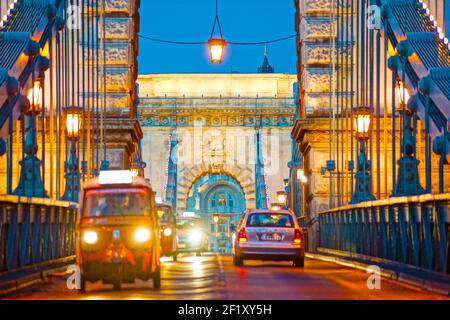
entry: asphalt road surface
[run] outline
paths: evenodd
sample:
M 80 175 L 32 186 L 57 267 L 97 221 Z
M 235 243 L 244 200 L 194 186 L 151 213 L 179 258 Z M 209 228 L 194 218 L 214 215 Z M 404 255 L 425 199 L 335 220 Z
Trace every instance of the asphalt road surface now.
M 421 290 L 391 280 L 381 279 L 381 289 L 369 290 L 367 286 L 367 280 L 369 275 L 362 271 L 337 265 L 333 263 L 310 259 L 306 260 L 304 269 L 292 267 L 290 262 L 274 262 L 246 261 L 244 267 L 237 267 L 233 266 L 231 257 L 212 254 L 206 254 L 201 257 L 182 255 L 177 263 L 163 257 L 162 270 L 162 286 L 160 290 L 153 290 L 151 280 L 148 282 L 138 281 L 134 284 L 124 284 L 122 291 L 113 291 L 111 285 L 104 285 L 99 282 L 94 284 L 88 283 L 87 292 L 82 294 L 67 288 L 66 279 L 62 276 L 50 278 L 45 284 L 32 287 L 11 295 L 7 299 L 67 300 L 74 299 L 171 299 L 175 300 L 190 299 L 207 300 L 211 299 L 220 300 L 248 299 L 261 300 L 307 300 L 324 299 L 328 300 L 341 299 L 385 299 L 389 300 L 402 299 L 446 299 L 446 297 Z

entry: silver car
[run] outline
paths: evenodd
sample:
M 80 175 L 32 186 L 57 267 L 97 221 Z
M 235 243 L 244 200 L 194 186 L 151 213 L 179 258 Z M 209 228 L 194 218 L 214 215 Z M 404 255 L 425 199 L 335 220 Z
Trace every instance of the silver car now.
M 280 210 L 276 211 L 270 210 L 253 210 L 245 213 L 245 214 L 237 226 L 232 238 L 233 245 L 232 249 L 234 266 L 243 266 L 244 260 L 268 260 L 275 261 L 292 260 L 295 266 L 300 267 L 304 267 L 304 247 L 303 234 L 296 217 L 292 212 L 285 210 Z

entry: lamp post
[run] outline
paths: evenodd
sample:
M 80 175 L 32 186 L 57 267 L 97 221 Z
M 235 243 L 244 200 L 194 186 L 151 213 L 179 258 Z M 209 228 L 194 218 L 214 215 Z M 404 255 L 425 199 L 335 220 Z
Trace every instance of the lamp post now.
M 224 51 L 226 44 L 225 40 L 223 39 L 218 12 L 218 0 L 216 0 L 216 9 L 214 22 L 210 37 L 208 41 L 208 45 L 210 54 L 210 58 L 212 63 L 221 63 Z M 221 37 L 214 37 L 214 31 L 215 33 L 216 24 L 219 30 L 220 36 Z
M 300 168 L 298 168 L 297 167 L 296 172 L 297 182 L 298 180 L 301 184 L 302 200 L 301 207 L 301 216 L 304 217 L 305 215 L 305 191 L 304 193 L 305 186 L 307 182 L 307 178 L 304 173 L 304 169 Z
M 353 204 L 366 201 L 376 200 L 371 191 L 371 177 L 369 165 L 366 152 L 366 145 L 369 138 L 369 134 L 372 118 L 369 108 L 365 107 L 361 107 L 355 112 L 354 121 L 354 126 L 356 129 L 356 137 L 359 144 L 359 152 L 357 160 L 356 184 L 354 193 L 352 196 L 350 203 Z
M 408 90 L 400 79 L 397 79 L 397 83 L 396 90 L 399 102 L 398 112 L 401 115 L 403 124 L 402 128 L 401 155 L 398 161 L 398 175 L 395 193 L 396 196 L 402 196 L 422 194 L 426 193 L 424 189 L 420 185 L 418 171 L 418 166 L 419 162 L 416 157 L 416 140 L 415 129 L 412 125 L 412 119 L 418 109 L 414 99 L 412 99 Z
M 76 202 L 78 202 L 78 196 L 80 188 L 80 180 L 79 163 L 76 151 L 76 146 L 79 136 L 80 131 L 82 124 L 81 117 L 82 119 L 82 109 L 78 107 L 67 107 L 65 111 L 66 117 L 66 124 L 67 138 L 70 144 L 70 151 L 68 160 L 65 164 L 65 177 L 66 181 L 65 190 L 61 200 Z
M 30 104 L 30 108 L 26 111 L 24 116 L 26 123 L 24 149 L 25 157 L 19 162 L 21 167 L 19 183 L 13 193 L 15 195 L 30 197 L 40 197 L 47 198 L 48 196 L 44 188 L 40 170 L 42 162 L 36 156 L 38 149 L 36 135 L 36 116 L 39 115 L 42 110 L 42 85 L 41 80 L 43 76 L 41 78 L 36 80 L 33 84 L 27 95 L 27 99 Z
M 213 221 L 215 225 L 215 233 L 216 245 L 216 249 L 218 253 L 219 251 L 219 247 L 218 230 L 218 225 L 220 218 L 219 214 L 213 214 Z

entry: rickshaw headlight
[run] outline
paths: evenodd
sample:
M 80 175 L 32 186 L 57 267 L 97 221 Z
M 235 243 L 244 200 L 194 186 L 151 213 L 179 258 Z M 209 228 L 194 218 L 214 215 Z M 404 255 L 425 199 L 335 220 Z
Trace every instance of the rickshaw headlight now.
M 148 241 L 150 238 L 150 230 L 146 228 L 140 228 L 136 230 L 134 236 L 136 242 L 141 243 Z
M 97 232 L 93 231 L 86 231 L 85 233 L 84 231 L 83 238 L 84 242 L 88 244 L 93 244 L 97 243 L 98 239 L 98 235 Z
M 164 236 L 168 237 L 172 235 L 172 229 L 170 228 L 165 228 L 163 232 L 164 234 Z

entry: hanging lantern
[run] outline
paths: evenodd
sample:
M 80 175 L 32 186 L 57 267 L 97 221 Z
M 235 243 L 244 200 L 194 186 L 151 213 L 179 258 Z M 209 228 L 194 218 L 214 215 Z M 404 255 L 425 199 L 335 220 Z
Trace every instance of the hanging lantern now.
M 226 43 L 224 39 L 223 39 L 218 12 L 218 3 L 216 0 L 216 12 L 213 26 L 208 44 L 210 54 L 210 58 L 212 63 L 221 63 L 222 61 L 224 50 Z M 215 27 L 216 29 L 216 23 L 220 34 L 220 37 L 214 37 Z
M 218 38 L 212 38 L 208 40 L 208 44 L 210 53 L 210 58 L 212 63 L 221 63 L 224 51 L 225 45 L 226 45 L 225 40 Z

